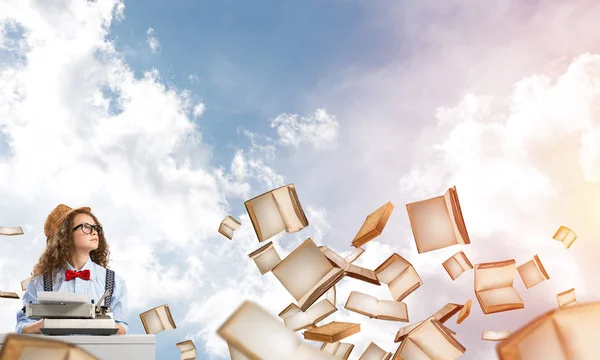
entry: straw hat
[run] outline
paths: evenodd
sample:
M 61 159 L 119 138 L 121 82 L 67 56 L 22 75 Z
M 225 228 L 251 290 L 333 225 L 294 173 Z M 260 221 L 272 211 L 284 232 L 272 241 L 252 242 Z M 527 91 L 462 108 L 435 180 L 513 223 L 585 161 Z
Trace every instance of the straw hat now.
M 54 209 L 48 216 L 44 225 L 44 235 L 48 238 L 54 234 L 70 213 L 78 210 L 91 211 L 91 208 L 87 207 L 82 207 L 74 209 L 64 204 L 60 204 L 54 208 Z

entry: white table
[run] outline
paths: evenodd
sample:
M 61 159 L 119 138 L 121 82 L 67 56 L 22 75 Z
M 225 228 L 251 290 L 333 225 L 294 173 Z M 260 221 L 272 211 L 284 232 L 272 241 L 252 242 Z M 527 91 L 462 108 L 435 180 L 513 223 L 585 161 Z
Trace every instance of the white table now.
M 122 335 L 100 336 L 77 335 L 67 336 L 52 336 L 33 334 L 26 334 L 26 336 L 43 336 L 48 339 L 67 342 L 80 347 L 86 350 L 101 360 L 155 360 L 155 335 Z M 0 334 L 0 347 L 3 345 L 6 334 Z

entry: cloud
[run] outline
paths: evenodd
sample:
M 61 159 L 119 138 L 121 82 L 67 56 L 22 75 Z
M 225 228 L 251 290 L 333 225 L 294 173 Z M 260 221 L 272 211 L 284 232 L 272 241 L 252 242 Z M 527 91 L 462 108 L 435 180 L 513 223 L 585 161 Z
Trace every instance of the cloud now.
M 307 117 L 300 117 L 296 114 L 280 114 L 271 120 L 271 127 L 276 129 L 279 139 L 280 144 L 297 148 L 303 143 L 307 143 L 318 150 L 331 148 L 335 146 L 339 131 L 339 124 L 335 116 L 331 115 L 324 109 L 317 109 L 314 113 Z
M 154 35 L 154 29 L 150 27 L 151 28 L 148 28 L 146 32 L 147 36 L 147 42 L 150 48 L 153 53 L 157 53 L 158 52 L 161 45 L 159 41 Z

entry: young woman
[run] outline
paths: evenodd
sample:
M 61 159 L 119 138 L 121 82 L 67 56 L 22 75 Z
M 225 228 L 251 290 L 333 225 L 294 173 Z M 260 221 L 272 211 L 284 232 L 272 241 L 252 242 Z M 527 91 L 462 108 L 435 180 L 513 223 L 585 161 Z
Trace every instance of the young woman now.
M 47 238 L 46 248 L 33 269 L 32 278 L 23 297 L 23 304 L 37 303 L 37 295 L 39 291 L 55 291 L 87 294 L 90 300 L 97 302 L 107 289 L 112 289 L 112 294 L 107 297 L 104 304 L 109 306 L 115 320 L 115 325 L 118 329 L 117 334 L 124 334 L 128 331 L 127 316 L 127 290 L 124 280 L 112 271 L 107 269 L 110 251 L 101 226 L 89 207 L 84 207 L 73 209 L 61 203 L 49 214 L 44 225 L 44 232 Z M 37 319 L 27 318 L 25 312 L 20 310 L 17 315 L 16 333 L 40 333 L 44 319 Z

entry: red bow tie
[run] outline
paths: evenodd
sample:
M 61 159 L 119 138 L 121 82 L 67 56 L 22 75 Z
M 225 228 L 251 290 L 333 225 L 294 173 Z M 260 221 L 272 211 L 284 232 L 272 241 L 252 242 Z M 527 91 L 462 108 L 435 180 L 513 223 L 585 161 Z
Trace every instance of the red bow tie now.
M 71 270 L 66 270 L 66 281 L 69 281 L 77 277 L 78 277 L 84 280 L 89 280 L 90 278 L 90 270 L 75 271 Z

